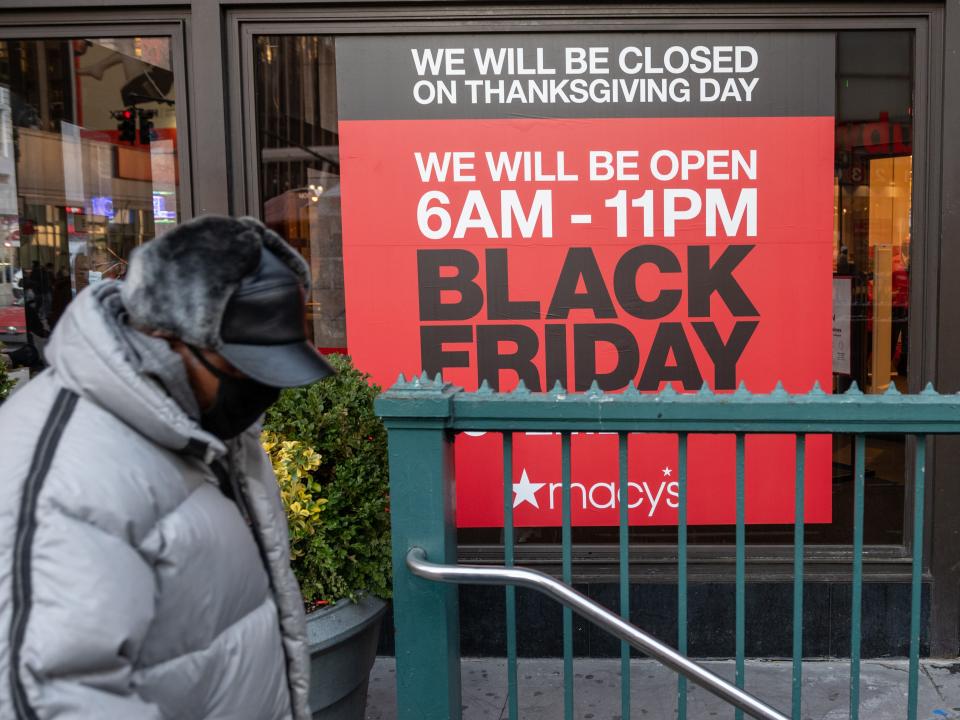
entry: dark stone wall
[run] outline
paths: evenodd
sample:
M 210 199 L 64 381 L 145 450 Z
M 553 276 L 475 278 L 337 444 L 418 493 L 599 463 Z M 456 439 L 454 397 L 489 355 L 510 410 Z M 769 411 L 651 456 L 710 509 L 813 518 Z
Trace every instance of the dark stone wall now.
M 863 589 L 862 658 L 905 657 L 909 651 L 910 585 L 906 583 L 865 583 Z M 690 656 L 697 658 L 731 658 L 735 650 L 735 587 L 729 583 L 690 583 L 688 601 L 688 632 Z M 851 584 L 809 582 L 804 587 L 804 656 L 810 658 L 850 656 Z M 746 650 L 748 657 L 787 658 L 792 657 L 792 587 L 791 583 L 748 583 L 746 597 Z M 461 652 L 463 656 L 506 656 L 505 593 L 502 587 L 464 586 L 460 588 Z M 562 655 L 562 606 L 535 593 L 521 589 L 517 591 L 518 654 L 525 657 L 553 657 Z M 677 629 L 676 585 L 665 584 L 633 584 L 630 593 L 630 621 L 661 640 L 675 644 Z M 619 657 L 619 641 L 574 614 L 574 655 L 582 657 Z M 617 583 L 596 583 L 574 586 L 608 608 L 619 608 L 619 589 Z M 921 654 L 928 655 L 929 586 L 923 585 Z M 395 650 L 391 615 L 386 617 L 377 654 L 392 655 Z

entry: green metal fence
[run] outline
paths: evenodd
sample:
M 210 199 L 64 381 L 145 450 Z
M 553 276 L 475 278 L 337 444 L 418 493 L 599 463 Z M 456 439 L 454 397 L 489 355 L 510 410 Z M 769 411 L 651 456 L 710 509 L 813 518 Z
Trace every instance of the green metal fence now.
M 623 393 L 605 394 L 595 386 L 584 394 L 571 394 L 558 386 L 548 393 L 531 393 L 521 384 L 513 393 L 495 393 L 485 386 L 472 394 L 423 374 L 407 382 L 403 377 L 377 400 L 377 410 L 388 428 L 393 528 L 394 594 L 399 719 L 434 720 L 460 717 L 459 615 L 456 588 L 415 577 L 405 563 L 411 548 L 422 548 L 433 563 L 456 564 L 452 446 L 457 432 L 487 431 L 503 433 L 504 563 L 514 566 L 514 533 L 512 513 L 512 433 L 555 432 L 561 433 L 562 501 L 562 580 L 569 585 L 573 579 L 571 529 L 571 432 L 616 432 L 619 437 L 620 515 L 619 519 L 620 613 L 628 621 L 629 564 L 627 515 L 628 441 L 629 433 L 669 433 L 679 436 L 678 486 L 678 652 L 687 653 L 687 445 L 691 433 L 731 434 L 736 437 L 735 675 L 738 688 L 745 686 L 746 566 L 744 471 L 747 434 L 793 434 L 796 439 L 793 605 L 792 697 L 778 702 L 795 718 L 801 717 L 804 544 L 804 466 L 807 434 L 841 433 L 854 435 L 854 503 L 850 691 L 850 719 L 857 720 L 860 708 L 860 659 L 864 514 L 864 454 L 866 434 L 899 434 L 914 438 L 912 577 L 908 687 L 908 720 L 916 720 L 921 626 L 921 592 L 927 435 L 960 433 L 960 396 L 937 394 L 930 385 L 919 395 L 900 395 L 893 385 L 884 395 L 865 395 L 855 387 L 841 395 L 827 395 L 817 385 L 806 395 L 789 395 L 779 384 L 772 394 L 753 395 L 742 386 L 732 394 L 715 395 L 706 388 L 696 394 L 680 394 L 669 388 L 658 394 L 640 394 L 632 385 Z M 507 672 L 509 718 L 518 719 L 516 601 L 514 587 L 506 587 Z M 573 718 L 573 612 L 566 606 L 563 613 L 565 719 Z M 630 720 L 629 647 L 622 643 L 622 718 Z M 686 680 L 678 680 L 678 709 L 681 720 L 686 718 Z

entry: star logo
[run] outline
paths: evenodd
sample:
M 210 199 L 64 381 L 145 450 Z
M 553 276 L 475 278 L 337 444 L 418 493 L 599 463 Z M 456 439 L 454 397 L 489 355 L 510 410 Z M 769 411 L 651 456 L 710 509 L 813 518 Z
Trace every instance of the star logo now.
M 522 503 L 527 502 L 535 508 L 539 510 L 539 506 L 536 494 L 541 488 L 545 486 L 545 483 L 531 483 L 525 469 L 523 469 L 519 483 L 513 483 L 514 501 L 513 508 L 517 507 Z
M 673 469 L 668 466 L 662 469 L 662 471 L 663 477 L 667 478 L 672 476 L 672 470 Z

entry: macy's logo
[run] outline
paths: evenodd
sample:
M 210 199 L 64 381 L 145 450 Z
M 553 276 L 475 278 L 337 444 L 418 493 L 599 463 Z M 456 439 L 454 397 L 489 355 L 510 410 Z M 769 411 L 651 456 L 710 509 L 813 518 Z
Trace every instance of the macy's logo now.
M 632 510 L 640 507 L 646 503 L 647 516 L 652 518 L 659 508 L 664 506 L 674 509 L 678 507 L 679 488 L 677 482 L 672 479 L 672 468 L 664 467 L 662 471 L 663 479 L 658 482 L 649 483 L 645 481 L 628 483 L 628 508 Z M 525 467 L 521 473 L 520 481 L 513 483 L 514 508 L 527 504 L 538 510 L 546 509 L 553 510 L 560 507 L 562 487 L 562 483 L 532 482 Z M 571 485 L 571 506 L 576 508 L 578 494 L 581 510 L 591 509 L 595 510 L 616 509 L 619 504 L 619 494 L 616 482 L 598 482 L 588 486 L 574 481 Z M 546 487 L 546 508 L 541 508 L 540 502 L 545 497 L 538 495 Z

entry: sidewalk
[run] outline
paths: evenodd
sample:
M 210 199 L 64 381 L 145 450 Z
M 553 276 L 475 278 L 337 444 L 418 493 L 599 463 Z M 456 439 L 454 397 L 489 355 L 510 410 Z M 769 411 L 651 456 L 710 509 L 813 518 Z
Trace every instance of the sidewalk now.
M 586 720 L 621 720 L 620 697 L 620 660 L 574 659 L 574 718 Z M 902 720 L 906 717 L 907 663 L 901 660 L 869 660 L 861 663 L 861 717 L 865 720 Z M 821 661 L 804 663 L 803 720 L 839 720 L 849 718 L 849 663 L 844 661 Z M 562 659 L 519 659 L 519 713 L 524 720 L 556 720 L 563 717 Z M 463 720 L 506 720 L 506 662 L 502 659 L 463 659 Z M 633 720 L 667 720 L 676 716 L 676 675 L 650 660 L 636 660 L 631 663 L 631 715 Z M 918 720 L 960 720 L 960 662 L 932 661 L 922 663 Z M 747 689 L 786 713 L 790 714 L 791 666 L 790 662 L 748 661 L 746 673 Z M 378 657 L 370 679 L 367 720 L 394 720 L 395 716 L 395 659 Z M 733 711 L 703 690 L 691 685 L 688 690 L 688 717 L 693 720 L 733 717 Z M 732 680 L 734 669 L 733 661 L 704 662 L 713 671 Z

